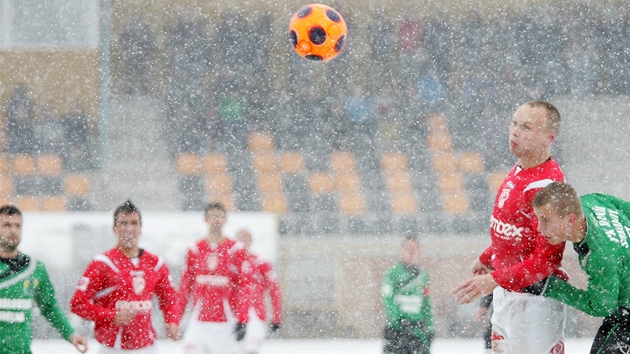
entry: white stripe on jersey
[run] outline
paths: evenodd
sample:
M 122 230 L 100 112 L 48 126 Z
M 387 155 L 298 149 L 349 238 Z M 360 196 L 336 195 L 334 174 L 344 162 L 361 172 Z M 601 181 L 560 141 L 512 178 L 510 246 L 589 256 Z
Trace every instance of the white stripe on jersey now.
M 544 180 L 540 180 L 530 183 L 523 191 L 523 193 L 525 193 L 530 190 L 533 189 L 544 188 L 553 182 L 555 182 L 553 180 L 549 179 L 542 179 Z
M 94 295 L 94 299 L 97 299 L 106 296 L 114 291 L 119 287 L 117 286 L 113 286 L 104 289 L 98 292 Z
M 154 268 L 155 272 L 156 271 L 162 267 L 163 264 L 164 266 L 164 259 L 160 256 L 158 256 L 158 261 L 155 267 Z
M 100 254 L 94 257 L 95 262 L 96 261 L 98 261 L 102 262 L 108 266 L 117 273 L 120 273 L 119 269 L 115 266 L 113 262 L 106 256 L 102 254 Z

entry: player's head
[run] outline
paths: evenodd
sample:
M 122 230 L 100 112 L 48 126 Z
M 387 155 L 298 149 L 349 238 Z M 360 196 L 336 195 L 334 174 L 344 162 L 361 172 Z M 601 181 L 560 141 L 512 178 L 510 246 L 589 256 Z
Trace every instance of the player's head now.
M 572 186 L 564 182 L 553 182 L 538 192 L 533 201 L 534 212 L 538 220 L 538 231 L 548 239 L 551 244 L 559 244 L 571 239 L 574 231 L 581 221 L 584 215 L 579 197 Z
M 401 257 L 404 264 L 411 265 L 419 266 L 421 253 L 420 250 L 420 245 L 418 239 L 416 235 L 408 231 L 404 236 L 403 240 L 401 244 Z
M 235 238 L 238 241 L 244 244 L 247 249 L 249 249 L 251 245 L 252 241 L 252 237 L 251 233 L 247 230 L 245 229 L 241 229 L 236 233 Z
M 114 221 L 113 230 L 118 239 L 118 246 L 129 249 L 137 247 L 140 235 L 141 235 L 141 229 L 142 223 L 140 209 L 129 200 L 127 200 L 116 208 L 114 212 Z
M 5 205 L 0 207 L 0 254 L 6 252 L 9 254 L 15 253 L 22 237 L 22 213 L 18 208 L 12 205 Z
M 221 202 L 216 201 L 207 204 L 204 209 L 204 219 L 210 229 L 216 232 L 220 231 L 225 224 L 227 220 L 227 211 L 225 207 Z
M 513 115 L 509 131 L 509 144 L 510 152 L 518 158 L 533 159 L 543 158 L 550 154 L 551 145 L 559 131 L 561 118 L 558 109 L 552 104 L 546 101 L 535 100 L 526 103 L 520 106 Z

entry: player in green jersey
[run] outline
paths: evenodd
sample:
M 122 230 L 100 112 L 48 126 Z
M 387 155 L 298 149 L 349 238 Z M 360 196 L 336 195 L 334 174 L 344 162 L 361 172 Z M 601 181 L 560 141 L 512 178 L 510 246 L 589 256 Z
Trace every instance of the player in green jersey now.
M 573 187 L 563 182 L 554 182 L 538 192 L 533 202 L 535 213 L 539 221 L 538 230 L 554 245 L 569 241 L 573 243 L 574 250 L 578 253 L 580 266 L 588 276 L 588 289 L 581 289 L 550 275 L 541 295 L 561 301 L 593 316 L 605 317 L 592 345 L 590 354 L 630 353 L 630 202 L 606 194 L 590 194 L 579 197 Z
M 428 354 L 434 334 L 434 327 L 431 301 L 429 295 L 429 274 L 420 265 L 420 245 L 414 234 L 406 234 L 401 246 L 401 261 L 390 268 L 384 276 L 382 283 L 382 298 L 387 322 L 384 332 L 384 352 L 388 354 Z
M 41 313 L 60 334 L 65 339 L 70 342 L 82 353 L 87 352 L 88 342 L 86 338 L 75 332 L 57 304 L 52 283 L 50 281 L 46 268 L 42 262 L 34 259 L 17 250 L 22 236 L 22 215 L 19 209 L 10 205 L 0 206 L 0 354 L 31 354 L 30 348 L 32 340 L 31 317 L 33 302 L 37 305 Z

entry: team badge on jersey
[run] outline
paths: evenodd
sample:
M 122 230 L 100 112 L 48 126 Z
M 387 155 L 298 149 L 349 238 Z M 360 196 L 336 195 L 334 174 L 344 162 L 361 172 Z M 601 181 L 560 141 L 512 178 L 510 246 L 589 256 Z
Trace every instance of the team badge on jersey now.
M 214 270 L 218 267 L 219 259 L 218 261 L 218 256 L 215 254 L 209 254 L 207 260 L 207 265 L 210 270 Z
M 499 208 L 503 208 L 505 202 L 508 198 L 511 191 L 511 189 L 509 188 L 504 188 L 501 193 L 498 202 L 498 206 Z
M 144 290 L 146 285 L 146 281 L 144 277 L 144 272 L 142 271 L 132 271 L 131 274 L 133 278 L 132 279 L 132 285 L 133 289 L 136 294 L 141 294 Z

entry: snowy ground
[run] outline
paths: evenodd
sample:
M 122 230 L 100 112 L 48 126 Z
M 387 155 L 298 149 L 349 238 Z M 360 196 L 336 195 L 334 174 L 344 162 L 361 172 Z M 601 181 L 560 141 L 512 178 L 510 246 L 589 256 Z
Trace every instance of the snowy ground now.
M 274 340 L 266 343 L 259 354 L 356 354 L 381 354 L 381 341 L 377 340 Z M 447 339 L 437 338 L 432 348 L 432 354 L 480 354 L 484 353 L 481 339 Z M 64 354 L 77 353 L 70 344 L 61 340 L 36 340 L 33 345 L 33 354 Z M 588 354 L 592 339 L 568 339 L 566 345 L 566 354 Z M 161 340 L 159 344 L 161 354 L 180 354 L 181 344 Z M 92 341 L 89 353 L 95 353 L 96 344 Z

